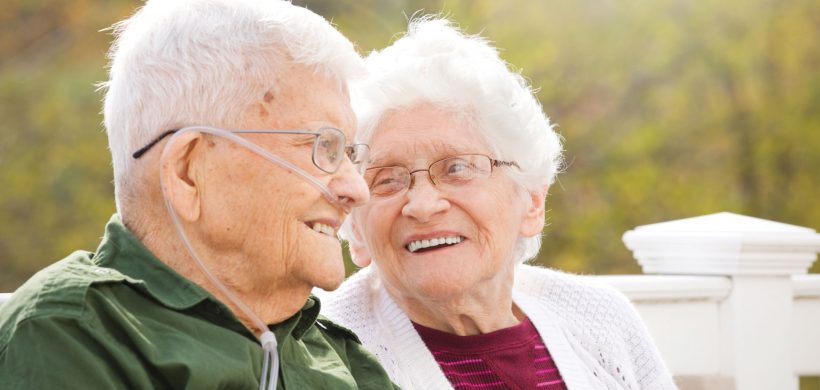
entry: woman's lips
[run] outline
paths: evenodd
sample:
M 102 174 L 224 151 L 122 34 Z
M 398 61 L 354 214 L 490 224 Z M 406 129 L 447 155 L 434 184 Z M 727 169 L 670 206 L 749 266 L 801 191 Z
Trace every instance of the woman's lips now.
M 416 253 L 418 251 L 428 249 L 434 249 L 439 247 L 456 245 L 464 241 L 465 237 L 458 235 L 441 235 L 443 236 L 434 237 L 427 239 L 422 239 L 414 240 L 405 245 L 405 248 L 412 253 Z

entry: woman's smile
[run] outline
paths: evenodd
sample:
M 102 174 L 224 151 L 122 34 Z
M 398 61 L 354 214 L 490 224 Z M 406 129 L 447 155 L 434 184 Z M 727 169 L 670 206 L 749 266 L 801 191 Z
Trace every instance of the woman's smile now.
M 405 246 L 411 253 L 424 253 L 453 246 L 461 243 L 466 239 L 462 236 L 443 236 L 439 237 L 435 237 L 430 239 L 421 239 L 412 241 Z

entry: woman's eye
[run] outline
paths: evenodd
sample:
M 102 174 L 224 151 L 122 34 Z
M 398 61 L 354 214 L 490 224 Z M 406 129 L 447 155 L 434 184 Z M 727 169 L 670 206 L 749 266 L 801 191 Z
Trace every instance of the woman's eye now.
M 462 161 L 455 161 L 447 164 L 446 175 L 457 175 L 465 173 L 469 170 L 469 166 L 466 162 Z
M 371 194 L 374 196 L 388 196 L 400 191 L 406 187 L 407 182 L 407 178 L 404 176 L 395 172 L 381 172 L 378 174 L 374 175 L 372 180 L 367 180 Z
M 372 177 L 372 180 L 369 180 L 370 188 L 386 187 L 394 185 L 398 182 L 398 177 L 394 174 L 387 170 L 383 170 Z
M 395 182 L 395 178 L 389 177 L 385 177 L 387 178 L 382 178 L 374 182 L 373 186 L 375 187 L 382 186 L 386 186 L 391 184 Z

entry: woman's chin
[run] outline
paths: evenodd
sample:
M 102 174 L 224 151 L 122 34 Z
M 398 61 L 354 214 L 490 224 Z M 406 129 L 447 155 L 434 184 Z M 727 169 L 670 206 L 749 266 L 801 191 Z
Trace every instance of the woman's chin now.
M 459 281 L 455 281 L 451 278 L 427 278 L 422 280 L 412 281 L 408 280 L 409 284 L 405 285 L 405 289 L 410 290 L 403 292 L 405 296 L 414 296 L 418 299 L 433 302 L 458 300 L 466 297 L 469 293 L 471 285 Z

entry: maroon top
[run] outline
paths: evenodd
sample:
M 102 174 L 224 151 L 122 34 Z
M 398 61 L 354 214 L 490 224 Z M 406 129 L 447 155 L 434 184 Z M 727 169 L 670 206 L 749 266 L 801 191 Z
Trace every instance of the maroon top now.
M 467 390 L 480 389 L 518 389 L 567 390 L 566 386 L 548 350 L 530 320 L 526 317 L 520 324 L 485 334 L 466 336 L 460 336 L 429 328 L 413 323 L 415 328 L 454 388 Z

